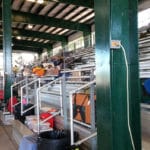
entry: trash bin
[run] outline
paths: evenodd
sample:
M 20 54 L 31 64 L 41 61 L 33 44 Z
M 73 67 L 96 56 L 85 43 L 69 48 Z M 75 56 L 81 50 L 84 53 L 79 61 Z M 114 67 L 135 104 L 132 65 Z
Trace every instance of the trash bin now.
M 15 119 L 17 119 L 21 121 L 23 124 L 25 120 L 26 115 L 27 116 L 36 114 L 34 112 L 34 108 L 33 108 L 30 110 L 26 112 L 21 116 L 21 104 L 19 104 L 15 106 L 14 109 L 14 113 Z M 33 106 L 34 105 L 29 103 L 23 106 L 23 110 L 25 110 Z
M 38 138 L 38 150 L 66 150 L 68 146 L 69 148 L 70 144 L 70 132 L 65 130 L 52 130 L 54 131 L 49 131 L 41 133 L 40 134 Z M 79 133 L 75 132 L 74 133 L 75 140 L 79 139 L 78 138 L 78 134 Z

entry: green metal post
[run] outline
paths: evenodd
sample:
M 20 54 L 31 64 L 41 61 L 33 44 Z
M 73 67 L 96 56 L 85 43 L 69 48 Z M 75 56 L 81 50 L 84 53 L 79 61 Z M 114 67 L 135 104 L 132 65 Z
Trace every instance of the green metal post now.
M 48 47 L 50 48 L 47 48 L 48 57 L 50 57 L 52 49 L 52 46 Z
M 92 41 L 91 32 L 83 32 L 84 40 L 84 45 L 85 49 L 86 47 L 90 47 L 92 43 Z
M 95 16 L 96 50 L 96 75 L 97 97 L 97 103 L 96 107 L 97 111 L 97 123 L 98 137 L 97 144 L 99 150 L 141 150 L 140 124 L 139 85 L 138 62 L 138 58 L 137 25 L 137 1 L 126 0 L 122 1 L 118 0 L 95 0 Z M 111 49 L 110 46 L 111 40 L 120 40 L 123 47 L 118 49 Z M 125 62 L 125 57 L 122 49 L 125 49 L 127 60 L 127 68 Z M 127 81 L 130 84 L 127 87 Z M 129 91 L 129 100 L 127 97 Z M 129 72 L 127 76 L 127 71 Z
M 11 0 L 3 0 L 2 3 L 2 8 L 3 24 L 3 46 L 4 62 L 4 84 L 5 82 L 4 89 L 4 99 L 6 103 L 7 101 L 10 97 L 11 93 L 11 87 L 10 89 L 12 82 L 12 77 L 11 79 L 12 71 L 12 53 L 11 42 L 12 44 L 11 37 Z

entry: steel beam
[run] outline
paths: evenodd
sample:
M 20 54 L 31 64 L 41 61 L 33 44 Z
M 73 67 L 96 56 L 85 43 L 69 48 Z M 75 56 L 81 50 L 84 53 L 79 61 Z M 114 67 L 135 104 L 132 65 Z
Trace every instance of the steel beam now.
M 137 1 L 123 0 L 125 1 L 115 0 L 95 0 L 95 16 L 96 50 L 96 75 L 97 97 L 96 105 L 97 113 L 97 122 L 98 138 L 97 142 L 98 146 L 98 149 L 105 150 L 141 150 L 140 125 L 140 109 L 139 101 L 140 103 L 139 94 L 139 82 L 138 65 L 138 61 L 137 22 Z M 124 52 L 122 48 L 116 49 L 111 49 L 110 46 L 111 40 L 120 40 L 125 50 L 127 57 L 128 62 L 126 67 Z M 129 100 L 128 97 L 128 91 L 129 93 Z M 129 72 L 128 74 L 127 69 Z
M 85 48 L 91 46 L 92 44 L 92 39 L 90 31 L 89 33 L 87 32 L 88 33 L 83 33 L 84 39 L 84 46 Z
M 15 36 L 19 36 L 30 37 L 43 39 L 47 40 L 58 41 L 63 42 L 67 42 L 67 37 L 65 36 L 60 35 L 56 35 L 48 33 L 41 32 L 28 30 L 20 29 L 12 28 L 12 35 Z M 2 27 L 0 30 L 0 35 L 2 35 Z
M 89 8 L 93 8 L 94 6 L 94 2 L 91 0 L 77 0 L 79 1 L 75 0 L 74 1 L 70 0 L 44 0 L 45 4 L 44 2 L 43 6 L 49 2 L 54 2 L 63 3 L 70 4 L 74 5 L 81 6 Z
M 44 51 L 43 50 L 42 48 L 37 48 L 29 46 L 28 47 L 26 46 L 20 46 L 16 45 L 11 47 L 13 48 L 11 49 L 16 50 L 20 51 L 18 50 L 22 51 L 31 52 L 35 52 L 39 54 L 40 54 Z
M 16 46 L 12 46 L 12 50 L 14 51 L 15 50 L 19 52 L 19 51 L 23 51 L 30 52 L 42 53 L 43 49 L 41 48 L 37 48 L 29 46 L 20 46 L 14 45 Z M 0 43 L 0 51 L 1 49 L 2 51 L 3 47 Z
M 42 25 L 46 25 L 48 26 L 61 28 L 74 30 L 78 31 L 89 32 L 91 31 L 91 29 L 90 25 L 89 25 L 82 23 L 78 23 L 70 21 L 68 21 L 61 19 L 39 15 L 34 14 L 30 13 L 17 11 L 13 10 L 12 13 L 12 22 L 28 24 Z M 0 13 L 0 21 L 2 17 Z
M 26 40 L 19 40 L 13 39 L 12 42 L 16 45 L 28 46 L 41 48 L 45 48 L 50 49 L 52 47 L 50 43 L 45 43 L 45 44 L 41 42 L 30 41 Z
M 11 0 L 3 0 L 2 3 L 2 13 L 3 19 L 2 23 L 3 29 L 3 51 L 4 57 L 3 55 L 4 59 L 3 58 L 4 62 L 4 100 L 6 104 L 11 95 L 11 87 L 12 81 L 11 77 L 12 73 L 12 56 L 11 39 Z
M 94 6 L 94 1 L 92 0 L 73 0 L 75 1 L 69 0 L 46 0 L 50 2 L 53 1 L 62 3 L 71 4 L 75 5 L 80 6 L 91 8 L 95 7 Z
M 59 19 L 51 17 L 41 16 L 43 15 L 38 15 L 30 13 L 23 12 L 17 11 L 12 11 L 12 21 L 15 22 L 19 23 L 32 24 L 45 25 L 53 27 L 57 27 L 62 28 L 74 30 L 86 32 L 90 32 L 91 30 L 90 25 L 87 25 L 82 23 L 78 23 L 70 21 L 62 20 L 64 19 Z
M 15 36 L 22 35 L 20 36 L 30 37 L 43 39 L 50 40 L 54 41 L 67 42 L 67 37 L 66 36 L 56 35 L 48 33 L 41 32 L 35 31 L 26 30 L 22 29 L 15 29 L 13 28 L 12 34 Z
M 52 47 L 51 43 L 45 43 L 45 44 L 41 42 L 30 41 L 26 40 L 22 40 L 12 39 L 12 41 L 13 45 L 18 46 L 22 47 L 21 46 L 28 48 L 29 47 L 31 47 L 35 49 L 39 49 L 37 48 L 44 49 L 45 48 L 49 50 L 50 52 L 52 48 Z M 1 43 L 2 43 L 1 39 L 0 42 Z M 24 49 L 23 47 L 22 51 Z

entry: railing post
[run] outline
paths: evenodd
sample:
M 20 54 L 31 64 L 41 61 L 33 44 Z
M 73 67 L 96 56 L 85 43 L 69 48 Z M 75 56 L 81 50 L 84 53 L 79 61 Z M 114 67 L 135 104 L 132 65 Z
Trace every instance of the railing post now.
M 61 88 L 62 93 L 61 91 L 62 95 L 62 104 L 63 110 L 64 124 L 64 128 L 67 129 L 68 129 L 68 121 L 67 117 L 68 119 L 67 114 L 67 104 L 66 91 L 66 87 L 65 78 L 65 74 L 63 74 Z
M 70 93 L 69 96 L 70 112 L 70 129 L 71 141 L 71 145 L 74 145 L 74 133 L 73 120 L 73 105 L 72 107 L 73 103 L 72 105 L 72 99 L 73 93 Z
M 29 96 L 28 87 L 28 77 L 26 76 L 25 80 L 26 86 L 26 90 L 25 88 L 26 93 L 26 97 L 27 103 L 29 102 L 29 98 L 28 94 Z
M 91 112 L 90 116 L 91 114 L 91 130 L 94 131 L 95 131 L 96 127 L 95 126 L 95 106 L 94 93 L 94 88 L 95 88 L 94 84 L 91 84 L 90 87 L 90 100 Z M 91 81 L 95 80 L 94 79 L 94 73 L 93 75 L 94 71 L 93 69 L 91 72 Z

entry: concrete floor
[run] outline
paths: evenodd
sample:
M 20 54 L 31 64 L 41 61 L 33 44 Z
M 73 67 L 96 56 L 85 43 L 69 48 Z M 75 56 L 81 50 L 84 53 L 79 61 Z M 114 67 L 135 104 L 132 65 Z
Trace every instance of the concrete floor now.
M 8 125 L 7 126 L 1 125 L 0 126 L 0 150 L 18 150 L 18 147 L 16 143 L 12 138 L 12 127 Z M 149 136 L 145 134 L 142 136 L 142 150 L 150 150 L 150 136 Z
M 15 141 L 13 140 L 12 135 L 12 127 L 8 125 L 6 126 L 5 126 L 1 124 L 0 127 L 0 150 L 18 150 L 18 147 Z
M 150 136 L 145 134 L 143 135 L 142 136 L 142 150 L 150 150 Z
M 12 126 L 10 125 L 3 125 L 3 124 L 0 119 L 0 150 L 18 150 L 18 146 L 12 137 Z M 141 120 L 142 126 L 142 150 L 150 150 L 150 121 L 149 114 L 150 116 L 149 112 L 150 114 L 149 110 L 148 112 L 146 111 L 142 111 L 141 115 L 142 121 Z

